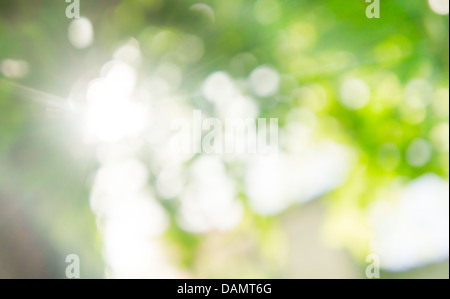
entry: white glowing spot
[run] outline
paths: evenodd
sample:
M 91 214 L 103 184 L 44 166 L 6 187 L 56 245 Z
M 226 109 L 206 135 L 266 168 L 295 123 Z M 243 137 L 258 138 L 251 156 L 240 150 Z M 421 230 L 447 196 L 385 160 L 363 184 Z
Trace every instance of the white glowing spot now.
M 125 160 L 132 158 L 136 154 L 140 147 L 138 145 L 130 143 L 124 144 L 113 144 L 115 145 L 107 144 L 102 144 L 97 147 L 96 155 L 97 159 L 102 165 L 115 164 L 123 162 Z
M 133 157 L 136 149 L 120 144 L 103 144 L 99 154 L 103 165 L 97 173 L 91 195 L 90 202 L 91 207 L 98 217 L 99 227 L 102 231 L 105 249 L 104 254 L 105 261 L 110 271 L 110 275 L 115 278 L 159 278 L 172 276 L 171 269 L 165 260 L 164 253 L 159 246 L 157 238 L 166 231 L 169 221 L 167 214 L 153 196 L 148 186 L 149 171 L 144 163 Z
M 142 238 L 134 239 L 127 236 L 128 231 L 121 228 L 120 223 L 107 223 L 105 229 L 108 233 L 108 237 L 104 236 L 104 247 L 105 245 L 104 255 L 105 261 L 110 271 L 109 277 L 115 279 L 150 279 L 173 278 L 175 277 L 166 261 L 165 251 L 163 246 L 154 240 Z
M 354 79 L 349 79 L 345 81 L 342 85 L 340 89 L 340 98 L 341 103 L 351 110 L 358 110 L 364 108 L 368 104 L 370 100 L 371 94 L 370 88 L 367 83 L 360 79 L 352 78 Z
M 401 192 L 398 202 L 394 203 L 383 198 L 374 203 L 370 209 L 369 218 L 373 230 L 372 247 L 371 251 L 377 253 L 380 257 L 382 268 L 391 271 L 405 271 L 412 268 L 419 267 L 432 263 L 443 261 L 449 257 L 449 183 L 435 174 L 426 174 L 407 185 Z
M 159 236 L 168 228 L 168 218 L 163 209 L 156 201 L 153 197 L 143 193 L 141 195 L 140 192 L 114 202 L 106 217 L 110 219 L 114 219 L 124 230 L 128 231 L 128 237 L 139 237 L 146 238 Z
M 186 231 L 192 233 L 204 233 L 215 230 L 222 231 L 229 231 L 236 227 L 242 219 L 244 210 L 242 204 L 237 201 L 225 205 L 220 202 L 219 201 L 215 207 L 213 202 L 206 203 L 207 198 L 211 199 L 214 194 L 211 189 L 207 193 L 202 193 L 198 203 L 194 203 L 194 198 L 189 196 L 197 196 L 197 195 L 187 193 L 185 198 L 186 202 L 180 210 L 177 219 L 180 226 Z
M 279 4 L 277 0 L 259 0 L 255 3 L 254 12 L 256 20 L 262 24 L 271 24 L 273 23 L 279 19 L 281 15 L 281 9 Z
M 279 153 L 275 155 L 258 156 L 248 165 L 245 181 L 246 192 L 251 207 L 254 212 L 261 215 L 274 215 L 281 212 L 293 203 L 304 203 L 315 199 L 340 186 L 347 178 L 352 159 L 351 155 L 348 149 L 332 142 L 323 142 L 323 143 L 303 145 L 295 156 L 291 156 L 284 153 Z
M 126 81 L 118 82 L 117 80 L 110 78 L 108 79 L 102 78 L 96 79 L 90 82 L 87 93 L 87 100 L 90 105 L 97 105 L 108 101 L 113 102 L 122 102 L 126 100 L 130 94 L 131 89 L 125 87 Z M 114 85 L 114 81 L 118 83 L 118 85 Z
M 190 9 L 192 11 L 200 13 L 206 16 L 210 21 L 214 22 L 215 20 L 215 13 L 212 7 L 206 4 L 202 3 L 198 3 L 191 6 Z
M 133 63 L 139 61 L 141 57 L 141 53 L 139 48 L 139 44 L 136 39 L 131 39 L 129 42 L 117 49 L 113 55 L 114 59 L 123 61 L 129 63 Z
M 121 99 L 125 98 L 130 97 L 136 85 L 137 77 L 136 70 L 128 64 L 118 61 L 110 61 L 104 65 L 101 71 L 104 78 L 103 88 L 102 92 L 107 93 L 98 95 L 101 98 L 105 98 L 104 97 Z
M 407 162 L 412 166 L 417 167 L 421 167 L 425 165 L 429 162 L 431 158 L 433 153 L 433 149 L 430 143 L 426 140 L 419 138 L 413 141 L 409 146 L 407 150 L 406 157 Z
M 217 157 L 205 157 L 198 158 L 192 165 L 190 171 L 190 181 L 183 192 L 180 197 L 181 206 L 178 212 L 178 223 L 184 230 L 195 233 L 203 233 L 212 230 L 226 231 L 235 227 L 241 221 L 243 214 L 243 208 L 241 203 L 236 200 L 236 188 L 234 183 L 227 175 L 224 165 Z
M 115 278 L 160 278 L 168 274 L 160 272 L 167 267 L 164 254 L 155 238 L 161 235 L 168 228 L 168 218 L 164 211 L 150 195 L 136 193 L 134 194 L 129 194 L 115 201 L 110 212 L 106 217 L 103 232 L 105 248 L 105 259 Z
M 348 176 L 349 170 L 353 162 L 353 154 L 350 148 L 331 141 L 322 141 L 307 147 L 303 153 L 303 157 L 297 161 L 297 169 L 294 175 L 298 202 L 307 202 L 315 199 L 341 186 L 346 180 Z
M 408 106 L 414 109 L 422 109 L 426 107 L 433 101 L 434 93 L 434 89 L 432 85 L 427 81 L 423 79 L 414 79 L 407 83 L 405 90 L 405 96 L 406 102 Z
M 143 128 L 145 124 L 145 114 L 142 106 L 126 101 L 103 99 L 104 100 L 99 100 L 90 105 L 87 117 L 87 127 L 88 131 L 101 140 L 109 142 L 115 142 L 125 137 L 135 137 Z
M 222 102 L 218 104 L 216 113 L 221 117 L 224 118 L 250 119 L 255 119 L 259 114 L 259 108 L 255 101 L 251 98 L 239 95 L 229 100 L 229 102 Z
M 391 171 L 395 169 L 399 164 L 401 160 L 401 153 L 398 147 L 393 143 L 389 143 L 382 145 L 378 150 L 377 156 L 377 160 L 380 166 L 386 171 Z
M 146 166 L 140 161 L 134 158 L 129 158 L 120 162 L 108 165 L 101 168 L 98 172 L 96 179 L 96 186 L 102 187 L 105 190 L 109 190 L 117 192 L 130 192 L 139 190 L 143 188 L 148 180 L 149 174 Z
M 436 149 L 441 152 L 446 152 L 448 153 L 450 147 L 449 144 L 449 123 L 447 122 L 448 123 L 444 123 L 437 125 L 432 129 L 430 133 L 430 137 Z
M 302 151 L 306 150 L 311 144 L 311 137 L 313 133 L 311 128 L 302 124 L 297 120 L 292 119 L 292 116 L 288 115 L 287 121 L 289 122 L 285 127 L 282 133 L 282 147 L 285 147 L 288 153 L 292 153 L 296 155 L 302 155 Z
M 436 13 L 440 15 L 448 15 L 449 13 L 449 0 L 430 0 L 428 1 L 431 9 Z
M 27 62 L 22 60 L 18 60 L 6 59 L 1 62 L 0 69 L 0 70 L 6 77 L 15 78 L 20 78 L 24 77 L 28 74 L 29 70 L 29 66 Z
M 148 97 L 152 99 L 153 100 L 164 102 L 164 98 L 165 100 L 169 96 L 171 91 L 176 89 L 176 86 L 173 86 L 168 82 L 164 79 L 158 76 L 154 75 L 154 76 L 145 80 L 145 87 L 147 91 L 148 89 Z M 172 78 L 172 80 L 176 80 L 176 78 Z
M 94 38 L 94 32 L 93 27 L 89 19 L 83 17 L 78 19 L 74 19 L 69 26 L 68 33 L 68 37 L 71 44 L 76 48 L 83 49 L 89 46 L 93 42 Z
M 295 173 L 291 163 L 285 155 L 281 153 L 277 155 L 263 156 L 252 163 L 248 169 L 245 182 L 246 184 L 246 193 L 249 199 L 250 206 L 255 213 L 262 215 L 274 215 L 279 213 L 288 207 L 293 196 L 290 184 L 291 179 L 286 179 Z
M 222 72 L 217 72 L 210 75 L 205 81 L 202 88 L 203 94 L 207 100 L 211 101 L 216 103 L 225 102 L 231 99 L 236 93 L 236 88 L 231 78 L 226 73 Z
M 175 198 L 179 196 L 182 191 L 185 184 L 185 178 L 182 171 L 181 167 L 177 165 L 167 164 L 159 174 L 156 183 L 156 189 L 161 197 L 168 199 Z
M 107 165 L 100 168 L 96 175 L 90 201 L 91 208 L 97 215 L 104 215 L 109 212 L 116 199 L 122 196 L 128 196 L 137 192 L 142 189 L 146 185 L 149 175 L 146 166 L 141 162 L 135 159 L 128 158 L 122 161 Z
M 257 68 L 250 74 L 249 81 L 251 87 L 256 95 L 260 97 L 268 97 L 272 96 L 278 92 L 280 81 L 280 77 L 277 71 L 272 68 L 263 66 Z
M 102 75 L 105 77 L 94 80 L 90 83 L 87 93 L 87 99 L 89 106 L 87 117 L 87 129 L 90 134 L 104 141 L 115 142 L 125 137 L 135 137 L 142 130 L 145 125 L 145 110 L 143 106 L 128 99 L 133 93 L 136 83 L 136 73 L 134 69 L 126 63 L 118 61 L 111 61 L 102 68 Z

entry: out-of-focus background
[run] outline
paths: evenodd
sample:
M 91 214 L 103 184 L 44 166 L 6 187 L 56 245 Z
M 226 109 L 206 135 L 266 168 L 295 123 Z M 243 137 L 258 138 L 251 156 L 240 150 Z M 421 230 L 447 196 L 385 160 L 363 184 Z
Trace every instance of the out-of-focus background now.
M 367 255 L 379 257 L 382 278 L 449 278 L 449 0 L 381 0 L 381 18 L 366 18 L 366 1 L 258 0 L 169 0 L 80 0 L 81 19 L 67 19 L 65 0 L 1 0 L 0 13 L 0 278 L 64 278 L 69 254 L 79 255 L 83 278 L 366 278 Z M 205 117 L 279 118 L 279 153 L 275 155 L 209 154 L 180 153 L 173 150 L 174 133 L 170 125 L 174 119 L 191 119 L 193 109 L 201 110 Z

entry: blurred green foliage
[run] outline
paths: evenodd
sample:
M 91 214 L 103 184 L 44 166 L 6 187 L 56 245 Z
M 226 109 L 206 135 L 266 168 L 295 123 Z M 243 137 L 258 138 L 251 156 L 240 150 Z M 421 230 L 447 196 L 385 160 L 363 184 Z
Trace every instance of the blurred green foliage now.
M 433 131 L 439 123 L 448 123 L 448 96 L 422 109 L 411 109 L 404 104 L 404 89 L 413 78 L 423 78 L 436 89 L 448 90 L 449 72 L 449 18 L 432 13 L 426 1 L 382 1 L 381 19 L 369 19 L 365 17 L 366 1 L 259 0 L 205 1 L 214 11 L 191 9 L 197 0 L 173 0 L 81 1 L 81 13 L 92 21 L 95 32 L 95 42 L 83 51 L 72 47 L 67 38 L 67 29 L 71 21 L 65 17 L 66 3 L 62 0 L 1 0 L 0 5 L 0 59 L 22 59 L 30 65 L 30 72 L 24 79 L 0 79 L 0 191 L 21 199 L 23 208 L 31 217 L 33 222 L 62 256 L 71 251 L 80 252 L 87 265 L 83 270 L 84 276 L 102 277 L 101 239 L 96 229 L 95 219 L 88 205 L 90 177 L 97 167 L 92 148 L 83 144 L 79 128 L 73 128 L 63 112 L 54 118 L 46 116 L 46 108 L 21 95 L 11 81 L 66 98 L 75 82 L 87 74 L 95 74 L 121 44 L 132 36 L 140 43 L 144 59 L 140 71 L 143 75 L 170 56 L 183 70 L 182 89 L 192 95 L 192 106 L 205 108 L 195 94 L 203 80 L 213 71 L 224 70 L 237 79 L 247 77 L 256 66 L 264 64 L 274 66 L 283 76 L 281 91 L 270 99 L 258 99 L 262 117 L 279 117 L 281 126 L 286 125 L 289 112 L 298 107 L 306 107 L 314 111 L 320 121 L 317 134 L 352 146 L 358 153 L 358 162 L 346 184 L 323 198 L 329 219 L 345 218 L 354 212 L 363 217 L 365 209 L 375 198 L 373 190 L 390 184 L 401 176 L 408 180 L 433 171 L 448 180 L 448 151 L 438 149 L 439 141 L 433 142 Z M 228 236 L 232 241 L 253 234 L 259 247 L 258 257 L 265 260 L 280 249 L 268 246 L 281 238 L 276 232 L 283 220 L 282 216 L 267 218 L 253 215 L 249 209 L 240 230 Z M 179 265 L 195 271 L 202 266 L 199 256 L 205 237 L 185 233 L 173 223 L 167 234 L 168 242 L 179 247 Z M 369 84 L 373 99 L 366 107 L 355 111 L 348 109 L 339 101 L 339 89 L 343 81 L 356 76 Z M 434 147 L 431 161 L 422 167 L 412 167 L 405 157 L 408 147 L 418 137 L 428 139 Z M 356 256 L 360 257 L 367 253 L 368 242 L 364 238 L 365 230 L 335 237 Z M 195 35 L 202 39 L 205 47 L 203 57 L 195 62 L 176 57 L 177 51 L 189 51 L 184 34 Z M 278 265 L 284 262 L 275 260 L 241 276 L 270 277 L 283 275 Z M 296 95 L 293 91 L 298 85 L 327 93 L 324 106 L 318 106 L 303 95 Z M 176 207 L 166 203 L 165 209 L 173 214 Z M 380 151 L 387 143 L 386 156 L 380 157 Z M 231 63 L 235 57 L 241 58 L 237 64 Z M 155 37 L 162 40 L 155 46 Z M 396 164 L 390 170 L 386 165 Z

